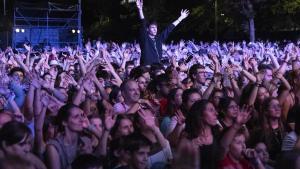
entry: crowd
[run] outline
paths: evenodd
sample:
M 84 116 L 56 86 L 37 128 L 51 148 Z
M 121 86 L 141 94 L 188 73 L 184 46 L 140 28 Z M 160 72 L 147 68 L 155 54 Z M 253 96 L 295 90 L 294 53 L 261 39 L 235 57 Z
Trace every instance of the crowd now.
M 149 65 L 139 65 L 141 51 L 138 44 L 127 43 L 119 44 L 96 41 L 86 43 L 84 49 L 71 47 L 61 48 L 36 49 L 28 44 L 24 44 L 24 49 L 15 50 L 9 47 L 0 53 L 0 93 L 1 97 L 0 108 L 0 168 L 8 168 L 19 167 L 23 168 L 76 169 L 94 169 L 98 168 L 125 169 L 160 169 L 164 168 L 181 169 L 238 169 L 264 169 L 298 168 L 300 153 L 300 119 L 299 115 L 300 83 L 300 42 L 260 42 L 250 43 L 242 42 L 212 43 L 185 41 L 163 45 L 163 58 L 160 63 Z

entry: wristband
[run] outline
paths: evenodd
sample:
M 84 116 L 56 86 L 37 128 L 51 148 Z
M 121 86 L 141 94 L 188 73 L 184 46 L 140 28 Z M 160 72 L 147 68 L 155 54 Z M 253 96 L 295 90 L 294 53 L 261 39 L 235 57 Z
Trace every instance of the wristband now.
M 110 129 L 108 129 L 105 127 L 104 126 L 104 130 L 108 132 L 110 132 Z
M 260 87 L 262 86 L 262 83 L 260 83 L 256 82 L 255 85 L 255 86 Z
M 94 131 L 96 128 L 95 129 L 94 125 L 89 125 L 87 129 L 91 131 Z
M 15 99 L 15 94 L 11 92 L 7 94 L 6 93 L 5 97 L 7 101 L 11 101 Z

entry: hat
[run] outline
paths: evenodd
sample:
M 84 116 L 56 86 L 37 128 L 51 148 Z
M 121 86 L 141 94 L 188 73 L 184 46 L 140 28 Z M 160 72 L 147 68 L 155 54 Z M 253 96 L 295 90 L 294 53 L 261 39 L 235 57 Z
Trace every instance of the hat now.
M 57 60 L 51 60 L 49 64 L 51 66 L 59 66 L 59 64 Z

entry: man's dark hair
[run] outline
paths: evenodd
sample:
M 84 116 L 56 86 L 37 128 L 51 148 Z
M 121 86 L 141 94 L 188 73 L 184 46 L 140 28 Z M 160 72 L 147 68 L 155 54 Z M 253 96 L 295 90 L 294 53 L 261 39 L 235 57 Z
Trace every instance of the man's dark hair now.
M 132 70 L 130 73 L 129 77 L 133 79 L 137 79 L 142 76 L 144 75 L 142 74 L 149 72 L 149 69 L 143 66 L 139 66 L 133 69 Z
M 186 104 L 188 100 L 188 99 L 190 96 L 191 95 L 195 93 L 198 93 L 199 95 L 198 89 L 194 88 L 192 88 L 188 89 L 184 90 L 184 91 L 182 95 L 183 104 Z
M 191 67 L 189 70 L 189 75 L 190 79 L 194 82 L 195 78 L 194 80 L 193 75 L 197 74 L 197 70 L 200 69 L 204 69 L 206 68 L 202 65 L 198 64 L 195 64 L 192 66 Z
M 81 155 L 76 158 L 72 163 L 72 169 L 89 169 L 102 167 L 102 161 L 100 159 L 93 155 L 89 154 L 83 154 L 85 155 Z
M 125 69 L 126 68 L 131 65 L 134 66 L 134 61 L 127 61 L 125 65 Z
M 23 123 L 15 121 L 11 121 L 4 124 L 0 131 L 0 143 L 6 142 L 4 143 L 8 146 L 10 146 L 16 144 L 22 141 L 25 137 L 28 138 L 31 134 L 31 130 Z M 1 143 L 0 148 L 2 145 Z
M 261 72 L 262 69 L 263 71 L 268 69 L 271 70 L 272 70 L 272 66 L 264 64 L 260 64 L 258 67 L 258 68 Z
M 156 20 L 150 20 L 149 22 L 148 20 L 147 27 L 149 27 L 150 25 L 154 25 L 158 26 L 158 24 Z
M 151 144 L 151 143 L 146 137 L 139 133 L 134 133 L 129 135 L 126 137 L 127 147 L 126 145 L 126 150 L 130 152 L 131 153 L 133 153 L 139 150 L 140 148 L 149 146 L 150 148 Z
M 22 72 L 24 76 L 25 72 L 22 68 L 18 67 L 15 67 L 11 69 L 9 73 L 10 77 L 13 73 L 18 72 Z
M 167 74 L 160 74 L 162 75 L 158 75 L 155 79 L 156 82 L 156 86 L 160 86 L 165 83 L 168 83 L 170 78 L 169 78 Z
M 160 70 L 164 70 L 164 69 L 163 65 L 159 64 L 160 63 L 154 63 L 156 64 L 152 64 L 150 70 L 150 75 L 153 80 L 155 77 L 155 73 Z

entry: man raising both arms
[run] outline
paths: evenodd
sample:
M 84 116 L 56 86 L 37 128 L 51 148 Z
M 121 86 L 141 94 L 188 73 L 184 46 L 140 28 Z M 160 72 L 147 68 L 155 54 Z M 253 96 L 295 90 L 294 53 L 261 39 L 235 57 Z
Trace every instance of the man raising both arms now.
M 143 0 L 136 0 L 136 4 L 138 9 L 140 18 L 142 22 L 142 25 L 140 33 L 140 37 L 139 42 L 141 50 L 141 57 L 140 64 L 143 65 L 150 65 L 156 63 L 160 63 L 160 61 L 162 57 L 162 44 L 167 38 L 173 29 L 184 19 L 189 15 L 189 11 L 185 9 L 186 10 L 181 10 L 181 14 L 180 17 L 171 24 L 164 30 L 159 34 L 157 34 L 157 28 L 158 30 L 157 24 L 156 22 L 152 22 L 148 23 L 145 19 L 143 12 Z

